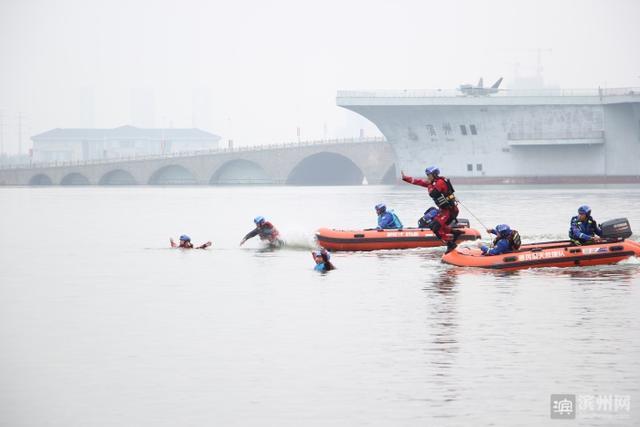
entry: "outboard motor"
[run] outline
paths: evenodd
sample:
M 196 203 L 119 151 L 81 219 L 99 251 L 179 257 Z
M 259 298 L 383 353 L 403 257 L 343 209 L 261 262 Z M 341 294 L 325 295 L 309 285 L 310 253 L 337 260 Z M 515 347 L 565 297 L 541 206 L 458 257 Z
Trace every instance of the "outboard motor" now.
M 450 225 L 451 227 L 458 228 L 466 228 L 470 227 L 470 223 L 468 219 L 458 218 L 457 220 L 453 221 Z
M 618 218 L 616 219 L 609 220 L 600 224 L 602 231 L 602 238 L 628 238 L 632 235 L 632 231 L 629 223 L 626 218 Z

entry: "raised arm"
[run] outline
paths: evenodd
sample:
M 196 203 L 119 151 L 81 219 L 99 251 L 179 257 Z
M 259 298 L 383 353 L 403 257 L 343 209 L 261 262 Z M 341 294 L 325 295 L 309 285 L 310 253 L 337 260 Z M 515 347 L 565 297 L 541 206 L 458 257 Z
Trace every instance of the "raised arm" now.
M 402 180 L 408 183 L 424 187 L 428 187 L 429 183 L 425 180 L 417 178 L 414 178 L 410 176 L 404 174 L 404 172 L 401 172 L 401 174 Z

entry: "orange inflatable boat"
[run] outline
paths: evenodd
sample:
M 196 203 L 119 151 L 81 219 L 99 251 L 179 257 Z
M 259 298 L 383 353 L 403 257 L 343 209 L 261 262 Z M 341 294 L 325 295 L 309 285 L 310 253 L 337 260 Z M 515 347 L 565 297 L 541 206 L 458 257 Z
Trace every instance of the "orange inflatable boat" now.
M 506 270 L 515 270 L 539 267 L 569 267 L 614 264 L 633 256 L 640 257 L 640 243 L 627 239 L 632 233 L 628 220 L 623 217 L 601 223 L 602 236 L 601 240 L 580 245 L 577 245 L 571 241 L 556 241 L 536 243 L 522 245 L 517 251 L 499 255 L 482 255 L 481 249 L 471 248 L 458 248 L 443 256 L 442 261 L 451 265 Z
M 415 228 L 393 229 L 380 230 L 375 229 L 353 230 L 340 230 L 321 228 L 315 233 L 319 245 L 331 251 L 367 251 L 385 249 L 403 249 L 445 246 L 444 242 L 434 235 L 430 229 Z M 460 220 L 460 224 L 453 228 L 463 231 L 457 242 L 464 241 L 480 239 L 480 233 L 476 230 L 468 227 L 468 221 Z
M 570 241 L 560 241 L 528 244 L 522 245 L 518 251 L 505 254 L 485 256 L 478 248 L 459 248 L 443 256 L 442 262 L 457 266 L 475 267 L 506 270 L 515 270 L 539 267 L 564 267 L 587 266 L 607 264 L 614 264 L 633 256 L 640 257 L 640 243 L 622 238 L 614 238 L 578 246 Z

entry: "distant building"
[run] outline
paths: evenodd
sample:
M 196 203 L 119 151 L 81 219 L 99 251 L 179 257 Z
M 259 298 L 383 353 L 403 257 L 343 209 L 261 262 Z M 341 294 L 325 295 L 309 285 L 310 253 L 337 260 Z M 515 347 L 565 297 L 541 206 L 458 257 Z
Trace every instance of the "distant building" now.
M 58 128 L 33 136 L 33 162 L 92 160 L 134 156 L 167 154 L 187 151 L 208 150 L 218 148 L 219 136 L 199 129 L 146 129 L 129 126 L 124 126 L 112 129 L 64 129 Z

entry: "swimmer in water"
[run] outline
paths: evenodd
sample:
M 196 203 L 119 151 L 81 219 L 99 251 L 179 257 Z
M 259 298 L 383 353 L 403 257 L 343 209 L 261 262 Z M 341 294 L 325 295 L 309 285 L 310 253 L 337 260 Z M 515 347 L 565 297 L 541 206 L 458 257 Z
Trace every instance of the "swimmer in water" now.
M 191 241 L 190 237 L 186 235 L 181 235 L 179 239 L 179 244 L 174 241 L 173 238 L 170 238 L 170 244 L 172 248 L 195 249 L 205 249 L 211 246 L 212 242 L 209 241 L 199 246 L 195 247 Z
M 273 224 L 268 221 L 262 216 L 259 216 L 254 219 L 255 228 L 244 236 L 240 243 L 240 247 L 248 240 L 256 236 L 259 236 L 261 241 L 266 241 L 271 247 L 280 247 L 284 245 L 284 242 L 279 237 L 279 233 Z
M 322 248 L 319 250 L 312 251 L 312 255 L 316 264 L 314 268 L 315 271 L 326 272 L 337 268 L 330 262 L 330 253 L 326 249 Z

